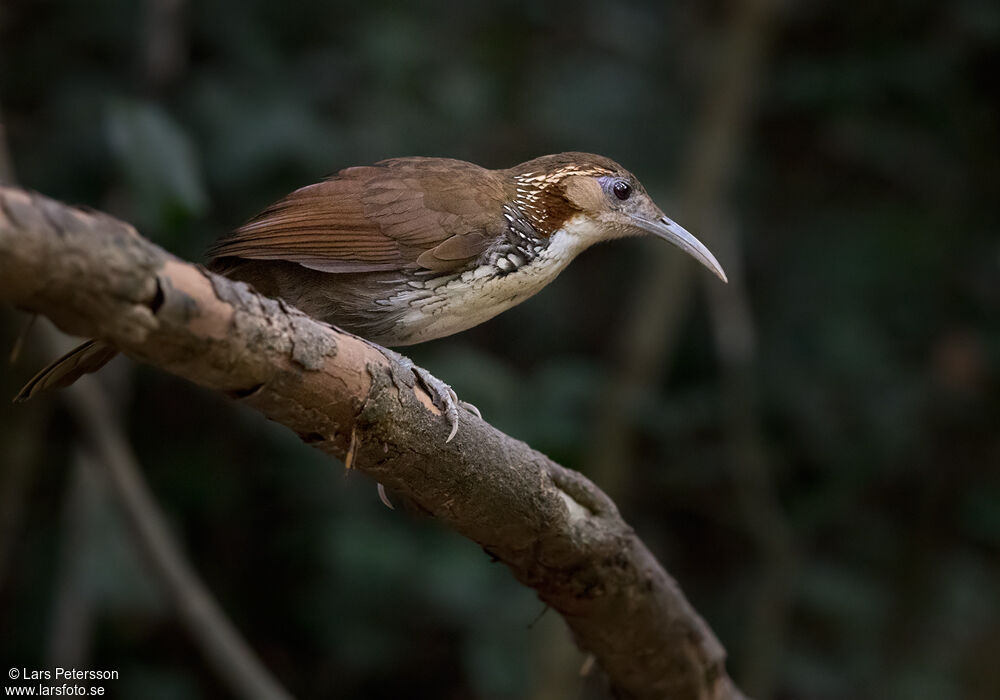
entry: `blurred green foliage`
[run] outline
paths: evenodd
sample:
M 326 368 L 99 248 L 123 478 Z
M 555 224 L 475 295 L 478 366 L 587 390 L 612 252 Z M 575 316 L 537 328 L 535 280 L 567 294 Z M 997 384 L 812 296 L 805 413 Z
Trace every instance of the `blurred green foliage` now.
M 749 644 L 780 635 L 777 698 L 1000 698 L 1000 260 L 1000 6 L 986 0 L 894 2 L 884 3 L 794 3 L 781 7 L 727 209 L 738 224 L 756 333 L 760 423 L 780 512 L 794 534 L 796 562 L 781 599 L 789 614 L 783 630 L 760 629 L 748 611 L 770 564 L 748 532 L 733 474 L 716 351 L 701 299 L 696 298 L 670 367 L 633 408 L 638 451 L 624 462 L 620 508 L 679 581 L 727 646 L 737 681 Z M 211 241 L 285 192 L 347 166 L 398 155 L 441 155 L 501 168 L 542 153 L 573 149 L 604 153 L 629 167 L 667 205 L 724 38 L 728 4 L 578 2 L 349 3 L 210 0 L 181 3 L 177 21 L 164 21 L 158 0 L 10 0 L 0 5 L 0 107 L 20 182 L 54 197 L 113 211 L 180 256 L 197 259 Z M 293 436 L 228 402 L 141 367 L 122 413 L 147 475 L 199 571 L 255 649 L 294 694 L 303 697 L 527 698 L 545 673 L 541 632 L 529 627 L 542 605 L 472 544 L 419 517 L 381 508 L 370 481 L 307 449 Z M 92 614 L 82 658 L 92 667 L 121 670 L 120 697 L 189 698 L 226 695 L 146 576 L 106 492 L 89 494 L 99 506 L 70 540 L 71 421 L 56 405 L 0 408 L 1 460 L 33 452 L 21 519 L 0 590 L 0 659 L 12 666 L 44 666 L 51 653 L 60 585 L 80 588 Z M 539 297 L 470 332 L 415 348 L 412 355 L 480 408 L 491 422 L 573 468 L 585 465 L 604 386 L 618 361 L 616 341 L 651 242 L 629 241 L 589 251 Z M 46 359 L 35 355 L 0 377 L 0 394 L 9 395 Z M 10 323 L 0 329 L 7 348 L 19 331 Z M 81 568 L 67 578 L 67 551 Z

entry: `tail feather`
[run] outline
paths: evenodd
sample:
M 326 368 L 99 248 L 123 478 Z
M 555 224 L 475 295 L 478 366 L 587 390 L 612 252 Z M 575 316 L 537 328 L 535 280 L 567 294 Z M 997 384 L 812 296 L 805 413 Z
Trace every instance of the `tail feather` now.
M 83 375 L 97 371 L 117 355 L 118 351 L 98 341 L 90 340 L 78 346 L 36 374 L 20 391 L 15 398 L 14 402 L 24 402 L 47 390 L 69 386 Z

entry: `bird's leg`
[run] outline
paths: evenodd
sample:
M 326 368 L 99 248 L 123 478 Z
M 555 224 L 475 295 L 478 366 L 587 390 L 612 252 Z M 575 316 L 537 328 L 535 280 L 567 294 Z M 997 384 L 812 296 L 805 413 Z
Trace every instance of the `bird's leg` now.
M 418 366 L 409 358 L 341 328 L 334 326 L 340 332 L 348 333 L 361 340 L 384 355 L 388 359 L 398 364 L 413 375 L 424 387 L 435 406 L 442 411 L 449 423 L 450 429 L 449 435 L 445 442 L 450 442 L 457 433 L 459 418 L 458 407 L 463 408 L 481 419 L 481 413 L 473 404 L 460 400 L 455 392 L 449 385 L 437 378 L 428 371 Z
M 429 395 L 434 404 L 443 412 L 450 425 L 451 430 L 445 442 L 450 442 L 457 433 L 459 420 L 459 406 L 481 418 L 481 414 L 475 406 L 460 400 L 454 390 L 447 384 L 426 370 L 416 365 L 413 361 L 406 357 L 387 349 L 380 348 L 383 354 L 399 363 L 403 368 L 411 372 L 422 385 Z
M 431 395 L 432 400 L 436 397 L 445 407 L 439 406 L 445 411 L 450 423 L 454 414 L 454 423 L 451 423 L 452 429 L 446 442 L 450 442 L 457 431 L 458 412 L 456 408 L 461 408 L 473 414 L 478 418 L 482 419 L 481 413 L 475 405 L 460 399 L 452 388 L 426 370 L 414 364 L 404 356 L 405 361 L 411 366 L 408 367 L 421 382 Z M 436 406 L 439 401 L 435 401 Z
M 445 442 L 450 442 L 457 433 L 459 418 L 458 407 L 462 408 L 482 419 L 481 412 L 473 404 L 460 400 L 452 388 L 426 370 L 418 366 L 409 358 L 335 325 L 331 326 L 337 330 L 359 339 L 408 371 L 422 384 L 435 406 L 442 411 L 449 423 L 450 429 L 449 435 Z

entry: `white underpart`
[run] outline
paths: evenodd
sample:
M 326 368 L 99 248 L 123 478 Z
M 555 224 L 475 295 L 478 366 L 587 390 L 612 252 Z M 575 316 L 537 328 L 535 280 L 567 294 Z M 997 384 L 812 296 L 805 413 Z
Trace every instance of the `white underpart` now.
M 432 288 L 414 289 L 398 293 L 386 300 L 388 307 L 405 308 L 400 324 L 414 329 L 406 342 L 412 344 L 450 335 L 475 326 L 518 304 L 537 293 L 550 282 L 583 250 L 607 236 L 601 229 L 582 217 L 573 217 L 564 227 L 553 234 L 547 246 L 535 259 L 507 275 L 498 275 L 495 268 L 483 267 L 468 271 L 449 281 Z

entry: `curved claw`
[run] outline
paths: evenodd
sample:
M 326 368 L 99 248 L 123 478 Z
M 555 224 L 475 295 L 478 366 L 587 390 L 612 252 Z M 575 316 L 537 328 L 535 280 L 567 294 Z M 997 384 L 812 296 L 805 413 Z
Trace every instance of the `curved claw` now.
M 458 406 L 460 402 L 454 390 L 448 385 L 424 369 L 413 365 L 410 369 L 419 380 L 427 389 L 433 401 L 442 411 L 450 426 L 450 433 L 444 442 L 449 443 L 457 434 L 459 423 Z
M 482 419 L 480 411 L 473 405 L 460 400 L 454 390 L 448 385 L 423 368 L 417 366 L 408 358 L 392 351 L 373 344 L 373 346 L 390 359 L 398 363 L 413 373 L 416 378 L 426 389 L 433 402 L 442 412 L 450 427 L 450 433 L 444 442 L 449 443 L 458 432 L 459 422 L 459 406 Z
M 386 493 L 385 488 L 383 484 L 379 482 L 377 485 L 377 490 L 380 501 L 388 508 L 394 511 L 394 507 L 388 497 Z
M 457 407 L 459 400 L 456 393 L 451 387 L 447 385 L 448 398 L 446 402 L 446 415 L 451 427 L 449 435 L 445 441 L 447 443 L 451 441 L 457 433 L 459 420 Z
M 459 403 L 465 410 L 473 414 L 482 421 L 482 415 L 478 408 L 474 405 L 468 402 L 460 400 Z

